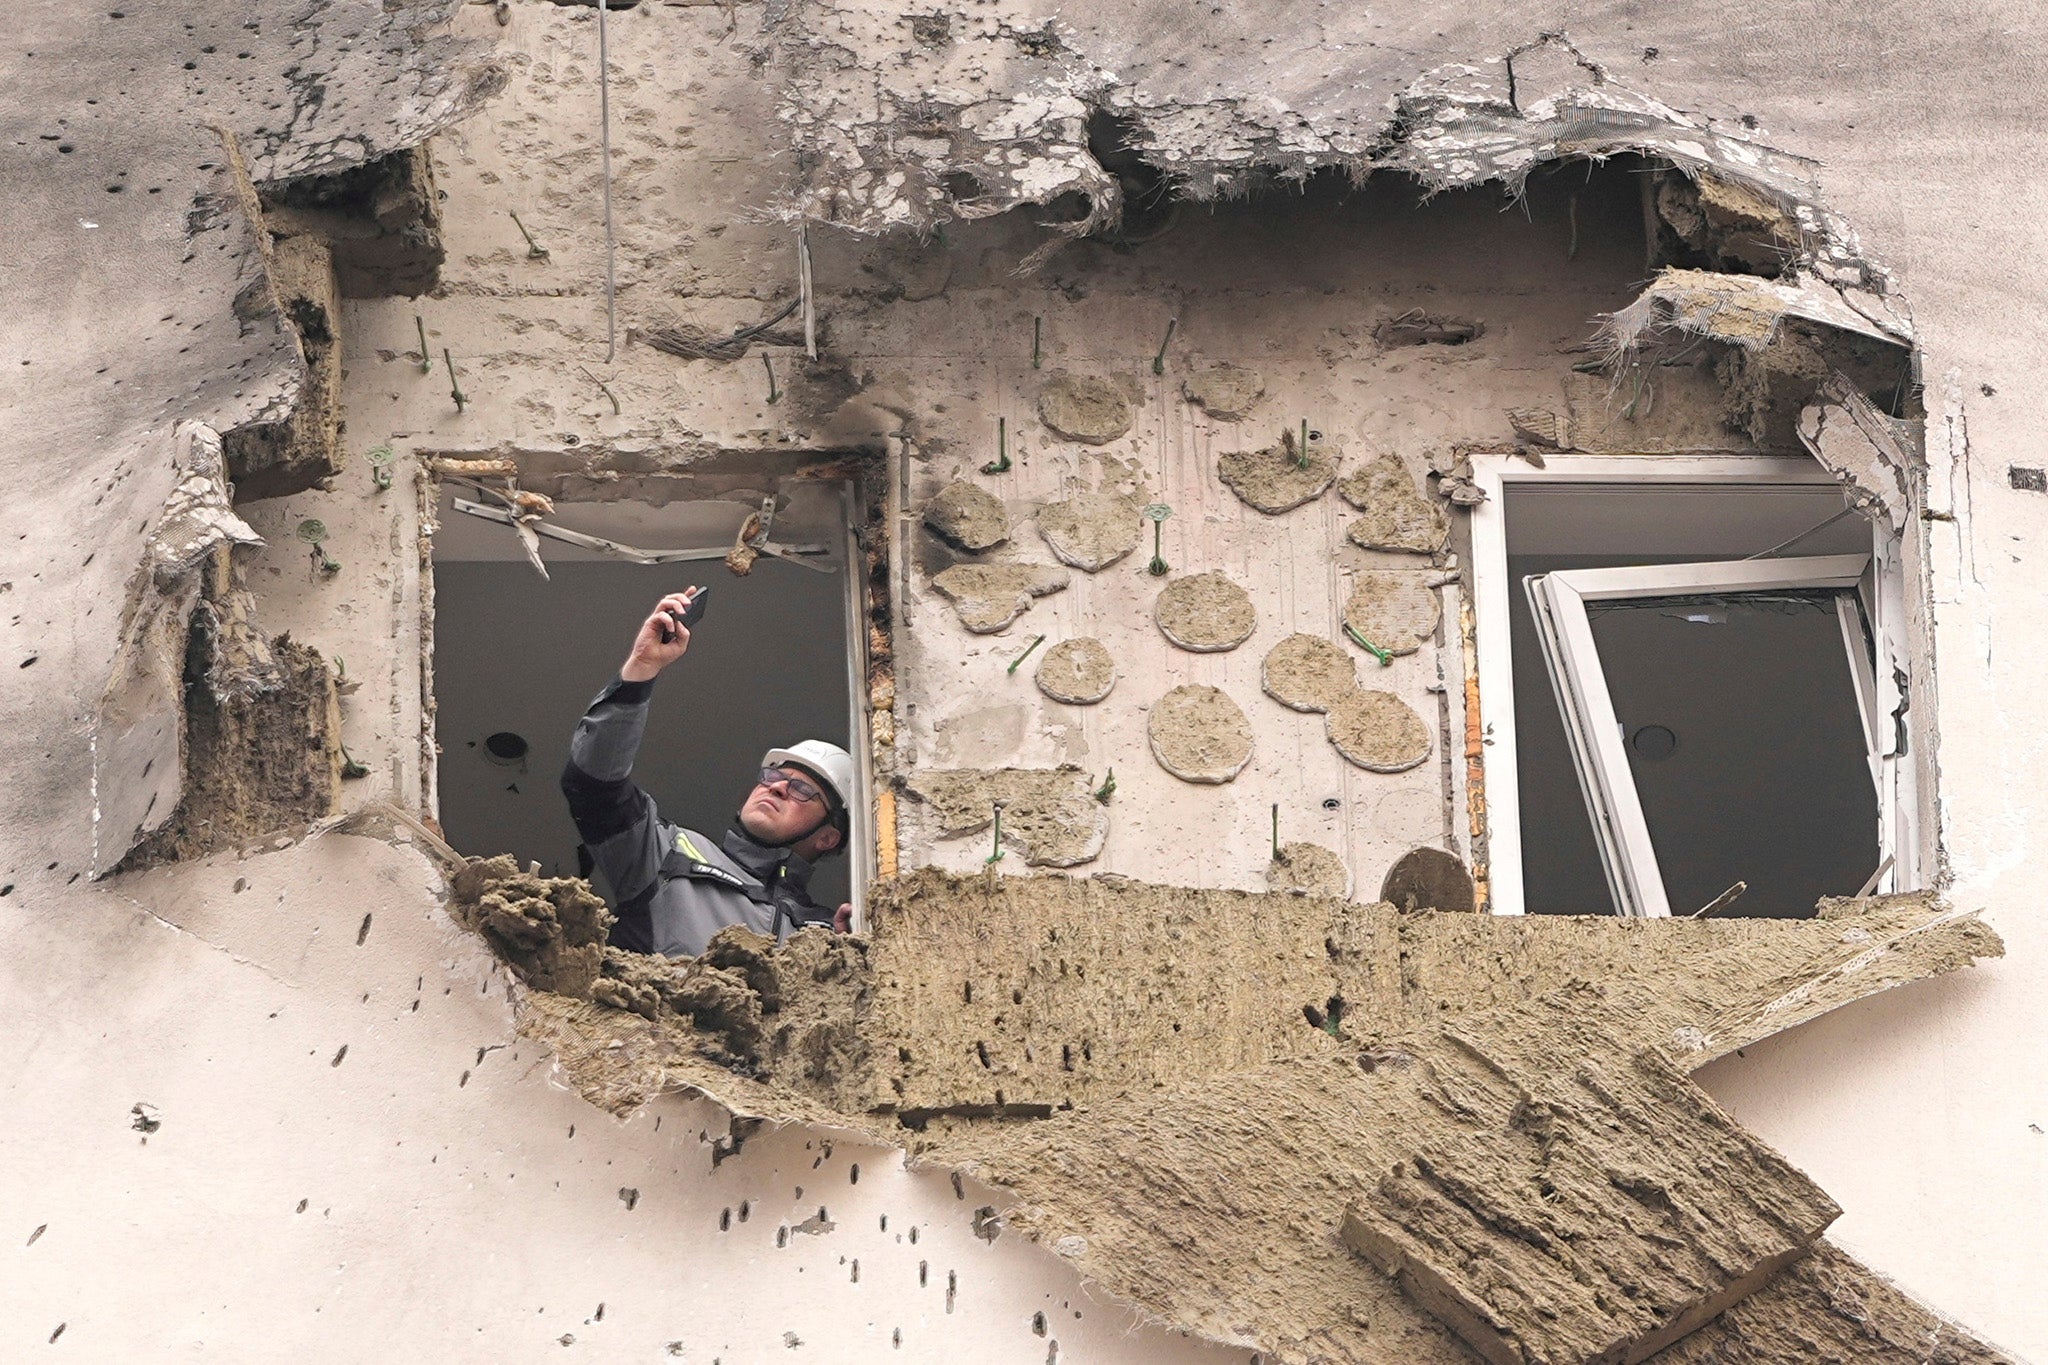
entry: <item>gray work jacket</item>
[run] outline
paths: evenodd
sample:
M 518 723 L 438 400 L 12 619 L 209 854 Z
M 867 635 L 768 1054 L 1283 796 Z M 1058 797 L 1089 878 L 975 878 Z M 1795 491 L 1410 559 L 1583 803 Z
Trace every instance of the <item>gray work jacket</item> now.
M 831 924 L 833 912 L 812 902 L 808 892 L 811 865 L 787 849 L 763 846 L 735 827 L 718 841 L 661 819 L 653 800 L 629 778 L 644 732 L 653 684 L 614 680 L 595 700 L 576 726 L 561 783 L 575 823 L 611 893 L 616 920 L 609 941 L 622 949 L 677 957 L 696 956 L 719 930 L 737 924 L 785 941 L 790 933 L 808 923 Z

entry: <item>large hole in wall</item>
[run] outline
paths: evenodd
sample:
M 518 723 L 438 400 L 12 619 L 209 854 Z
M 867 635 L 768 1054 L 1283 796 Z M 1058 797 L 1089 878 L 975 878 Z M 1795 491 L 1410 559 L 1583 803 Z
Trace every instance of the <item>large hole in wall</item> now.
M 434 543 L 434 681 L 438 815 L 449 843 L 469 855 L 512 854 L 554 876 L 579 874 L 578 839 L 559 787 L 571 729 L 597 692 L 614 676 L 640 623 L 663 594 L 694 584 L 709 587 L 708 607 L 685 656 L 661 675 L 633 779 L 654 797 L 664 819 L 718 838 L 731 822 L 767 749 L 805 738 L 825 739 L 861 754 L 849 697 L 855 670 L 851 601 L 860 575 L 848 575 L 851 490 L 841 483 L 785 483 L 768 536 L 769 545 L 792 547 L 795 561 L 763 553 L 741 577 L 723 561 L 761 501 L 743 495 L 644 502 L 560 502 L 546 520 L 552 526 L 650 551 L 702 550 L 704 559 L 651 566 L 543 536 L 541 549 L 550 577 L 540 577 L 508 525 L 459 511 L 457 501 L 489 502 L 468 488 L 444 487 Z M 821 861 L 811 888 L 829 906 L 849 898 L 860 855 L 858 824 L 854 849 Z

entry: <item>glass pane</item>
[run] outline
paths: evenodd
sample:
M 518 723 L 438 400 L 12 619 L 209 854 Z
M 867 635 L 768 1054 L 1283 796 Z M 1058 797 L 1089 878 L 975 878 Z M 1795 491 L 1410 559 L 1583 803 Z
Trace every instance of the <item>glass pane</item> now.
M 1592 629 L 1674 915 L 1691 914 L 1738 881 L 1748 882 L 1746 894 L 1719 915 L 1809 916 L 1822 895 L 1853 894 L 1878 866 L 1878 812 L 1859 711 L 1832 592 L 1793 592 L 1588 603 Z

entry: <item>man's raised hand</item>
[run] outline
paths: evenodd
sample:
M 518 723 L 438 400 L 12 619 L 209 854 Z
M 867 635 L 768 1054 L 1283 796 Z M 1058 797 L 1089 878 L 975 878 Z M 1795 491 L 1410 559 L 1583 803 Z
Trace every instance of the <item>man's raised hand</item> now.
M 640 626 L 626 660 L 620 671 L 620 677 L 627 682 L 649 681 L 687 652 L 692 632 L 680 620 L 691 600 L 704 589 L 691 587 L 682 591 L 664 596 Z

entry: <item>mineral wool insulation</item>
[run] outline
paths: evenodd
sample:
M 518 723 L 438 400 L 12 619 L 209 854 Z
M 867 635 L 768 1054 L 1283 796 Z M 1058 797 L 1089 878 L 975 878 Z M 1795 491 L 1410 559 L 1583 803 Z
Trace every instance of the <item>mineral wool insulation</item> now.
M 980 1225 L 1034 1236 L 1113 1292 L 1197 1333 L 1295 1358 L 1466 1359 L 1466 1349 L 1560 1354 L 1659 1342 L 1656 1325 L 1588 1310 L 1552 1338 L 1516 1302 L 1547 1270 L 1536 1263 L 1504 1283 L 1459 1283 L 1443 1269 L 1459 1230 L 1409 1225 L 1434 1169 L 1441 1194 L 1504 1133 L 1521 1161 L 1571 1137 L 1571 1115 L 1651 1105 L 1773 1180 L 1779 1236 L 1753 1235 L 1726 1264 L 1665 1282 L 1672 1310 L 1734 1304 L 1659 1359 L 1995 1359 L 1816 1237 L 1830 1205 L 1725 1128 L 1681 1077 L 1632 1051 L 1649 1038 L 1689 1066 L 1873 990 L 1996 952 L 1996 939 L 1971 921 L 1922 904 L 1851 908 L 1801 926 L 1527 923 L 1393 912 L 1313 897 L 1254 897 L 1102 883 L 916 878 L 896 888 L 874 940 L 807 938 L 783 955 L 736 938 L 693 965 L 627 960 L 592 949 L 602 915 L 584 888 L 531 884 L 502 866 L 457 876 L 458 905 L 541 987 L 520 996 L 523 1028 L 553 1045 L 567 1075 L 596 1102 L 620 1111 L 673 1086 L 702 1090 L 744 1116 L 791 1119 L 891 1142 L 990 1182 L 1001 1202 Z M 1018 5 L 986 20 L 814 4 L 768 11 L 794 140 L 817 157 L 788 214 L 863 231 L 912 230 L 1073 196 L 1074 232 L 1113 223 L 1121 190 L 1088 143 L 1109 113 L 1118 139 L 1172 170 L 1190 195 L 1229 194 L 1255 176 L 1329 166 L 1407 171 L 1436 186 L 1515 179 L 1541 159 L 1641 149 L 1759 186 L 1795 219 L 1812 278 L 1882 332 L 1898 307 L 1843 225 L 1812 205 L 1810 166 L 1622 89 L 1560 37 L 1520 48 L 1511 66 L 1445 67 L 1396 88 L 1384 72 L 1241 66 L 1260 98 L 1207 84 L 1248 34 L 1192 31 L 1126 9 L 1080 22 Z M 282 130 L 251 103 L 233 111 L 261 179 L 339 168 L 415 141 L 490 93 L 469 52 L 418 38 L 453 6 L 364 3 L 320 6 L 326 63 L 258 62 L 294 114 Z M 286 327 L 259 308 L 253 344 L 220 341 L 207 366 L 228 373 L 261 358 L 257 381 L 173 409 L 228 427 L 282 414 L 301 378 Z M 138 507 L 177 515 L 176 472 L 197 468 L 164 439 L 154 394 L 108 460 L 110 486 L 137 463 L 159 471 Z M 235 240 L 197 295 L 232 293 L 258 278 L 247 219 L 200 228 Z M 130 605 L 179 623 L 189 566 L 168 559 L 163 594 Z M 240 535 L 205 470 L 192 499 L 225 543 Z M 101 545 L 129 547 L 108 583 L 159 553 L 140 533 L 108 533 Z M 1887 432 L 1841 397 L 1851 434 L 1896 461 Z M 1846 433 L 1835 411 L 1818 412 L 1810 440 L 1826 448 Z M 176 147 L 180 169 L 220 147 L 212 135 Z M 121 845 L 151 821 L 147 808 L 114 821 Z M 124 792 L 147 791 L 145 756 L 122 771 Z M 1422 51 L 1426 15 L 1387 37 Z M 158 679 L 159 716 L 175 716 L 175 674 Z M 177 450 L 206 451 L 208 434 L 179 427 Z M 1411 1134 L 1375 1122 L 1388 1108 L 1415 1117 Z M 1373 1186 L 1358 1175 L 1397 1163 L 1401 1176 Z M 1668 1191 L 1647 1158 L 1631 1174 Z M 1162 1227 L 1159 1207 L 1185 1208 L 1187 1221 Z

